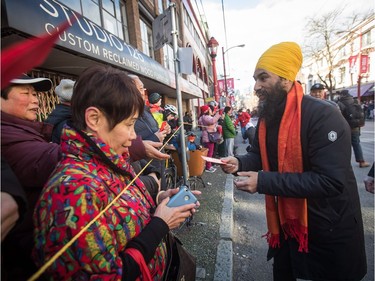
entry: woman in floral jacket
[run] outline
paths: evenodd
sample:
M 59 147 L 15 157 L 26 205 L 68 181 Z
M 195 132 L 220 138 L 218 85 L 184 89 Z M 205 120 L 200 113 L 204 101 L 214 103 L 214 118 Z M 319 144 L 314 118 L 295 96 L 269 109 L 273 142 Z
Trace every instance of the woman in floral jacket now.
M 140 267 L 128 250 L 134 250 L 144 258 L 153 280 L 162 280 L 166 265 L 166 249 L 163 239 L 169 230 L 179 226 L 194 210 L 195 203 L 175 208 L 166 207 L 170 195 L 175 194 L 177 190 L 166 191 L 158 195 L 160 203 L 157 207 L 155 201 L 148 192 L 141 180 L 135 178 L 135 174 L 128 160 L 128 148 L 136 137 L 134 130 L 134 123 L 143 110 L 144 104 L 140 94 L 131 79 L 124 72 L 107 67 L 95 66 L 84 71 L 76 82 L 72 100 L 72 122 L 64 129 L 62 139 L 62 158 L 46 184 L 34 211 L 35 239 L 34 258 L 37 265 L 41 266 L 50 259 L 113 201 L 113 205 L 106 211 L 69 247 L 54 261 L 45 274 L 52 280 L 130 280 L 143 279 Z M 114 200 L 122 192 L 122 196 Z

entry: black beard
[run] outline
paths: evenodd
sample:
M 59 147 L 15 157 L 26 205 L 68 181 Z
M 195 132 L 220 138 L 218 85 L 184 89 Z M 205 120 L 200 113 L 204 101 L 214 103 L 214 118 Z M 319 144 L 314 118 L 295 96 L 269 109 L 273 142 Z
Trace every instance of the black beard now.
M 258 90 L 256 93 L 258 97 L 263 95 L 263 100 L 259 99 L 258 108 L 259 117 L 265 119 L 267 125 L 275 125 L 280 123 L 284 110 L 286 101 L 287 93 L 281 86 L 279 81 L 270 92 L 263 90 Z

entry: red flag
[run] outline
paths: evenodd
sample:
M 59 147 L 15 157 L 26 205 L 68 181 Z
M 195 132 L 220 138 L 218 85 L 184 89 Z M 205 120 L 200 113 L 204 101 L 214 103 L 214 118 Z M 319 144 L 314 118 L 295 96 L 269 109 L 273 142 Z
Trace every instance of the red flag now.
M 361 58 L 360 65 L 360 74 L 367 73 L 368 71 L 369 60 L 369 56 L 367 55 L 362 55 L 361 53 L 360 60 Z
M 15 78 L 37 66 L 43 63 L 52 49 L 55 42 L 60 34 L 67 29 L 70 25 L 69 21 L 66 21 L 51 34 L 45 33 L 40 37 L 36 37 L 19 42 L 10 46 L 1 52 L 1 89 L 3 89 L 9 85 L 10 80 Z

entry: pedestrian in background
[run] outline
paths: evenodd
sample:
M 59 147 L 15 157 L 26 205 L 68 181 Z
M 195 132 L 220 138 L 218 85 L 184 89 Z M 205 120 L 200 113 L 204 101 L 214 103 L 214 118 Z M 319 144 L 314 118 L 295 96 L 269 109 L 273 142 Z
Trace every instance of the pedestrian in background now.
M 208 148 L 208 152 L 207 156 L 209 157 L 213 157 L 215 147 L 215 143 L 214 143 L 210 141 L 208 136 L 208 132 L 216 132 L 218 124 L 217 123 L 220 117 L 220 114 L 218 110 L 214 116 L 212 116 L 212 111 L 209 105 L 204 105 L 200 107 L 201 115 L 198 121 L 198 123 L 201 127 L 202 130 L 201 141 L 204 147 Z M 206 166 L 205 171 L 210 173 L 214 173 L 216 170 L 216 168 L 212 167 L 212 163 L 208 161 L 206 161 Z
M 223 131 L 223 135 L 225 143 L 225 152 L 226 156 L 234 156 L 234 139 L 236 136 L 236 130 L 231 118 L 232 111 L 232 107 L 228 106 L 227 105 L 224 109 L 224 114 Z
M 59 99 L 60 103 L 56 105 L 55 109 L 49 114 L 45 122 L 53 125 L 52 140 L 55 143 L 60 143 L 61 133 L 64 125 L 67 121 L 71 119 L 71 106 L 70 102 L 72 97 L 75 81 L 68 79 L 62 79 L 59 85 L 55 88 L 55 92 Z
M 364 160 L 362 148 L 360 143 L 361 127 L 364 125 L 365 119 L 363 111 L 359 105 L 356 106 L 355 103 L 357 103 L 350 94 L 348 90 L 342 90 L 339 94 L 340 96 L 338 102 L 339 107 L 344 117 L 348 123 L 351 129 L 351 142 L 353 149 L 356 161 L 359 165 L 360 168 L 368 167 L 371 165 Z M 356 111 L 355 108 L 356 108 L 360 109 L 357 111 L 358 115 L 354 116 Z M 350 109 L 354 108 L 353 110 Z
M 163 113 L 164 109 L 161 107 L 162 97 L 159 93 L 153 92 L 155 93 L 151 93 L 148 97 L 148 99 L 150 111 L 157 123 L 159 128 L 161 127 L 163 120 Z
M 368 110 L 367 108 L 368 114 L 368 119 L 373 120 L 374 120 L 374 101 L 372 100 L 370 100 L 368 104 Z
M 201 145 L 196 142 L 196 134 L 194 132 L 190 132 L 187 137 L 187 149 L 190 151 L 200 150 L 202 149 Z
M 167 123 L 170 128 L 170 133 L 166 135 L 165 141 L 166 140 L 169 144 L 174 146 L 179 152 L 179 154 L 181 153 L 180 136 L 180 130 L 178 130 L 179 126 L 179 120 L 177 107 L 171 104 L 166 104 L 164 108 L 164 112 L 163 121 L 167 122 Z
M 238 115 L 236 119 L 235 126 L 237 126 L 239 122 L 241 130 L 241 132 L 243 140 L 243 143 L 246 143 L 247 138 L 246 135 L 246 126 L 249 122 L 251 118 L 251 115 L 245 110 L 241 108 L 241 109 L 238 110 Z
M 191 123 L 193 123 L 192 112 L 190 111 L 186 111 L 184 116 L 183 118 L 185 133 L 188 134 L 192 129 L 193 124 Z
M 253 123 L 251 119 L 250 120 L 246 126 L 245 127 L 246 131 L 245 132 L 245 136 L 249 143 L 249 145 L 246 149 L 248 152 L 253 146 L 253 144 L 255 135 L 256 127 Z
M 319 99 L 324 100 L 329 103 L 333 105 L 339 109 L 339 107 L 337 103 L 333 101 L 327 100 L 326 97 L 326 88 L 323 84 L 319 83 L 316 83 L 312 85 L 310 89 L 310 95 L 314 97 Z
M 142 140 L 149 140 L 155 142 L 163 142 L 166 136 L 170 131 L 169 125 L 165 126 L 161 131 L 157 122 L 151 112 L 150 107 L 146 104 L 148 104 L 148 98 L 146 90 L 142 81 L 138 76 L 133 74 L 127 75 L 130 77 L 140 93 L 145 103 L 145 107 L 142 114 L 140 114 L 135 124 L 135 130 L 136 134 L 142 138 Z M 162 189 L 166 188 L 166 180 L 164 175 L 165 165 L 165 161 L 156 159 L 148 166 L 153 166 L 152 169 L 161 180 L 161 187 Z M 141 165 L 143 168 L 147 163 L 143 158 Z
M 247 154 L 235 157 L 222 158 L 226 165 L 221 165 L 226 173 L 237 173 L 242 179 L 234 182 L 238 189 L 251 193 L 265 194 L 265 205 L 268 230 L 266 237 L 269 244 L 267 259 L 273 259 L 273 279 L 279 281 L 302 279 L 313 280 L 361 280 L 367 272 L 362 215 L 356 179 L 351 164 L 351 150 L 350 129 L 340 112 L 331 105 L 304 94 L 301 85 L 294 80 L 302 64 L 302 52 L 300 46 L 293 42 L 283 42 L 272 46 L 262 54 L 257 63 L 254 74 L 256 94 L 259 98 L 259 121 L 253 148 Z
M 133 81 L 137 87 L 145 103 L 145 109 L 142 115 L 138 119 L 135 125 L 136 134 L 141 136 L 143 140 L 150 140 L 156 142 L 163 142 L 165 137 L 169 132 L 169 126 L 162 131 L 159 130 L 159 126 L 152 114 L 148 105 L 147 107 L 148 98 L 144 84 L 138 76 L 129 73 L 129 76 Z

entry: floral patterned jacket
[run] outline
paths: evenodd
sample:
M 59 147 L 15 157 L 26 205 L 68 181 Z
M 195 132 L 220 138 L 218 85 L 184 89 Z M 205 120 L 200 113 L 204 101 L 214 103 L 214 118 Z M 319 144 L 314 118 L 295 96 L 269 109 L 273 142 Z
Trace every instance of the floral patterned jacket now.
M 141 251 L 150 270 L 153 280 L 161 280 L 165 268 L 166 258 L 166 249 L 162 239 L 168 231 L 168 225 L 160 219 L 151 215 L 151 209 L 155 207 L 154 202 L 141 181 L 137 179 L 130 185 L 134 172 L 126 157 L 119 156 L 107 145 L 93 136 L 68 127 L 64 130 L 61 142 L 63 157 L 46 184 L 34 211 L 34 235 L 35 245 L 33 256 L 37 265 L 41 266 L 70 241 L 85 226 L 97 216 L 122 190 L 126 189 L 119 199 L 102 215 L 47 269 L 47 276 L 53 280 L 134 280 L 139 277 L 139 267 L 132 258 L 124 253 L 126 247 L 134 247 Z

